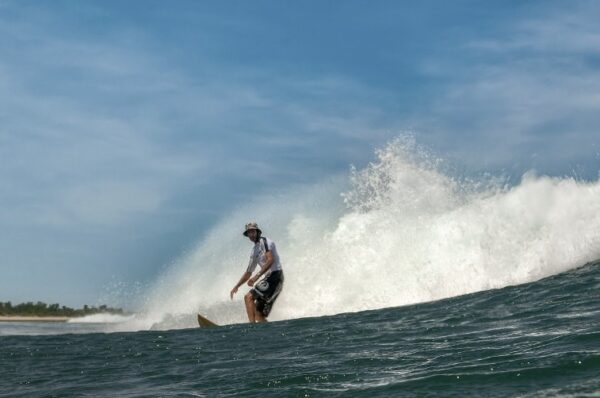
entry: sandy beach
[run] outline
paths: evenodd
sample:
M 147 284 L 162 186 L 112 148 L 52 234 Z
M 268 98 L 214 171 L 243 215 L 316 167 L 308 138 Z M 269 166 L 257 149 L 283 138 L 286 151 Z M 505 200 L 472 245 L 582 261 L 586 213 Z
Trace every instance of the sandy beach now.
M 65 322 L 70 318 L 65 316 L 0 316 L 0 322 Z

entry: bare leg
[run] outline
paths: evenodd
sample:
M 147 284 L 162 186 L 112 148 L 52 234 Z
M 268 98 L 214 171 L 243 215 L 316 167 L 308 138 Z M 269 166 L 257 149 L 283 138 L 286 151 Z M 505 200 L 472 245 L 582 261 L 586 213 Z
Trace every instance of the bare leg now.
M 267 321 L 263 314 L 259 311 L 255 309 L 255 322 L 259 323 L 263 322 L 267 322 Z
M 250 323 L 254 323 L 256 318 L 255 314 L 256 312 L 255 303 L 254 305 L 254 300 L 251 293 L 247 293 L 244 297 L 245 304 L 248 318 Z

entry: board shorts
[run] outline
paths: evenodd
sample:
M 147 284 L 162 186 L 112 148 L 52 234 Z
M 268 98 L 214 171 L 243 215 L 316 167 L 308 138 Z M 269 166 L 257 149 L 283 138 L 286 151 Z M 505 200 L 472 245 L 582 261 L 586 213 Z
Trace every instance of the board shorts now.
M 266 317 L 268 317 L 274 303 L 282 289 L 284 280 L 283 273 L 282 271 L 274 271 L 266 278 L 257 283 L 251 291 L 250 291 L 254 300 L 257 310 L 262 313 Z

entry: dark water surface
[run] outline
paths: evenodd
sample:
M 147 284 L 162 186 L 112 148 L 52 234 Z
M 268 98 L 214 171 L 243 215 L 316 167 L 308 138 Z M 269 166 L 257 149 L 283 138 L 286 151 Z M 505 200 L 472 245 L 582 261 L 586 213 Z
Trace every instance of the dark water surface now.
M 100 334 L 70 334 L 35 336 L 0 336 L 0 397 L 46 397 L 249 396 L 363 396 L 368 397 L 409 396 L 540 396 L 600 396 L 600 262 L 572 271 L 529 284 L 478 293 L 426 304 L 326 317 L 291 320 L 261 325 L 232 325 L 218 328 Z

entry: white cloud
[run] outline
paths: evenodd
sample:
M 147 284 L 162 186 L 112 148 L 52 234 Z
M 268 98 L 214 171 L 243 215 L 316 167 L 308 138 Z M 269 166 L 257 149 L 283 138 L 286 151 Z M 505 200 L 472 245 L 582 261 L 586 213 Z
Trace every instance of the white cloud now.
M 557 7 L 551 8 L 547 11 L 541 11 L 535 16 L 515 21 L 508 35 L 501 40 L 495 39 L 476 40 L 467 45 L 472 48 L 489 51 L 497 51 L 503 53 L 507 51 L 520 51 L 571 54 L 587 54 L 600 52 L 600 33 L 597 22 L 600 15 L 600 7 L 594 2 L 572 2 L 566 10 L 559 3 Z
M 575 9 L 543 11 L 513 21 L 512 25 L 501 27 L 502 33 L 474 40 L 465 45 L 465 61 L 447 60 L 441 63 L 430 59 L 425 70 L 439 77 L 454 73 L 448 80 L 447 86 L 433 103 L 428 120 L 418 115 L 416 124 L 440 133 L 435 136 L 448 147 L 453 147 L 460 157 L 475 165 L 485 164 L 489 167 L 502 167 L 518 161 L 532 168 L 541 163 L 545 166 L 565 164 L 591 158 L 590 146 L 596 143 L 600 118 L 600 68 L 587 58 L 600 55 L 600 29 L 597 24 L 600 8 L 594 3 L 579 3 Z
M 275 177 L 308 177 L 302 160 L 322 157 L 328 159 L 347 155 L 356 143 L 383 141 L 388 131 L 373 126 L 383 114 L 375 107 L 365 106 L 365 97 L 373 97 L 374 91 L 347 78 L 331 76 L 320 79 L 273 76 L 269 71 L 254 71 L 251 76 L 215 65 L 204 65 L 213 73 L 209 76 L 189 75 L 157 54 L 143 50 L 145 34 L 129 26 L 126 31 L 111 31 L 110 40 L 76 37 L 46 28 L 53 15 L 37 10 L 27 19 L 3 21 L 0 30 L 6 40 L 17 42 L 18 47 L 5 43 L 9 51 L 0 57 L 0 109 L 3 121 L 0 137 L 1 179 L 0 196 L 7 205 L 0 209 L 0 219 L 23 225 L 36 224 L 71 226 L 75 224 L 119 223 L 127 221 L 135 209 L 126 197 L 147 198 L 138 205 L 147 212 L 160 212 L 163 205 L 193 184 L 227 184 L 227 178 L 245 178 L 267 184 Z M 266 146 L 275 151 L 294 152 L 296 160 L 275 157 L 264 152 Z M 329 139 L 346 141 L 333 153 L 322 143 Z

